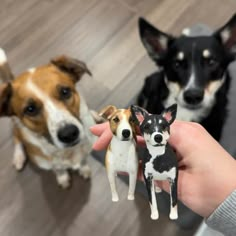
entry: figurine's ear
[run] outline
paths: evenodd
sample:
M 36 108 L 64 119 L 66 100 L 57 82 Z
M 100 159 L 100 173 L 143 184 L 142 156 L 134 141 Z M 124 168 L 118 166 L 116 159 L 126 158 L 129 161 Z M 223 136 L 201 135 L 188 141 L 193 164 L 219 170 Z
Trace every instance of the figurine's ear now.
M 145 117 L 149 115 L 149 113 L 144 109 L 136 105 L 131 105 L 130 110 L 131 108 L 131 111 L 132 117 L 137 125 L 141 125 L 141 124 L 145 118 Z
M 75 82 L 78 82 L 80 80 L 84 73 L 88 73 L 91 77 L 92 75 L 90 71 L 87 67 L 85 63 L 74 58 L 71 58 L 63 55 L 52 59 L 51 58 L 51 63 L 55 65 L 57 67 L 64 72 L 68 74 L 73 78 Z
M 224 26 L 223 26 L 214 33 L 214 36 L 218 38 L 223 44 L 227 49 L 235 51 L 236 50 L 233 50 L 236 45 L 236 14 L 234 14 Z
M 103 117 L 104 118 L 109 120 L 112 116 L 112 113 L 113 115 L 116 110 L 117 112 L 117 108 L 115 106 L 111 105 L 107 106 L 104 108 L 99 112 L 99 116 Z
M 11 109 L 9 103 L 10 105 L 10 100 L 12 93 L 12 87 L 10 83 L 4 83 L 0 85 L 0 116 L 11 116 L 12 114 Z
M 161 115 L 162 115 L 169 124 L 169 125 L 173 123 L 176 117 L 177 111 L 177 104 L 174 104 L 172 105 L 163 111 Z
M 173 40 L 175 38 L 171 36 L 162 32 L 156 28 L 144 19 L 143 18 L 139 18 L 139 32 L 141 40 L 149 55 L 155 62 L 159 62 L 158 61 L 163 53 L 167 50 L 169 42 Z

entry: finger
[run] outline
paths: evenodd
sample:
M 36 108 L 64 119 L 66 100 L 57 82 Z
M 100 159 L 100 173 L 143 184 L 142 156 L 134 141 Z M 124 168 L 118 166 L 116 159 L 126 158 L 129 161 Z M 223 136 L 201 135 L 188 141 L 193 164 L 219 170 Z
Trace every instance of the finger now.
M 141 136 L 137 136 L 137 142 L 141 147 L 145 147 L 146 145 L 143 137 Z
M 95 135 L 97 136 L 101 136 L 104 131 L 108 129 L 109 129 L 109 123 L 107 122 L 104 123 L 95 125 L 90 127 L 90 131 Z
M 196 138 L 199 138 L 193 136 L 196 135 L 196 131 L 194 130 L 192 125 L 191 122 L 175 121 L 172 126 L 171 126 L 169 143 L 174 149 L 177 153 L 177 155 L 178 159 L 187 155 L 191 152 L 193 151 L 193 148 L 192 146 L 195 142 L 196 144 Z M 194 135 L 193 133 L 194 131 Z
M 107 148 L 112 138 L 112 134 L 110 130 L 111 129 L 106 129 L 95 143 L 94 143 L 92 148 L 95 150 L 99 151 Z

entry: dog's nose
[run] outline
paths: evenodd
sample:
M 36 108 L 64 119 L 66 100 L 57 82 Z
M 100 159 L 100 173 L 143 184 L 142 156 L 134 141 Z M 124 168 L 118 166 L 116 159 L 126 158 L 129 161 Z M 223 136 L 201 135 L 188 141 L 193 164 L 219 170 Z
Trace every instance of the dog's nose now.
M 162 135 L 158 134 L 157 133 L 154 137 L 154 139 L 157 143 L 161 143 L 163 139 Z
M 129 138 L 131 133 L 130 130 L 126 129 L 125 128 L 122 132 L 122 136 L 125 138 Z
M 189 89 L 184 92 L 184 99 L 188 104 L 193 105 L 198 105 L 203 99 L 204 95 L 204 91 L 199 89 Z
M 58 136 L 59 140 L 63 142 L 64 143 L 69 144 L 74 142 L 78 139 L 79 133 L 80 133 L 78 128 L 77 127 L 77 126 L 70 124 L 71 125 L 67 125 L 62 128 L 58 131 Z

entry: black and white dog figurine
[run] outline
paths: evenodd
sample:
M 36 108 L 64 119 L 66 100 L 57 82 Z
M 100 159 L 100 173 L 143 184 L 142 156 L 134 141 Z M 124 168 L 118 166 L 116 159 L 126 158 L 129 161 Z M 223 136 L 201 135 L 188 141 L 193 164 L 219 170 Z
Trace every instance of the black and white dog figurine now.
M 139 19 L 139 28 L 141 40 L 149 55 L 154 61 L 158 67 L 159 71 L 146 78 L 145 84 L 138 98 L 138 105 L 146 109 L 151 113 L 158 114 L 165 108 L 174 103 L 178 103 L 178 108 L 177 119 L 201 123 L 216 140 L 220 139 L 222 129 L 226 116 L 227 95 L 230 84 L 230 78 L 227 70 L 228 64 L 235 59 L 234 51 L 236 44 L 236 13 L 226 24 L 211 34 L 206 36 L 193 36 L 189 35 L 189 30 L 185 30 L 181 36 L 175 37 L 162 32 L 142 18 Z
M 174 152 L 167 142 L 170 136 L 170 126 L 176 118 L 177 109 L 177 105 L 175 104 L 166 109 L 159 115 L 150 114 L 145 110 L 139 106 L 133 105 L 131 107 L 131 111 L 134 119 L 137 123 L 140 128 L 140 131 L 146 143 L 146 147 L 145 152 L 142 163 L 143 169 L 143 174 L 149 198 L 150 205 L 151 211 L 151 219 L 156 220 L 159 216 L 156 199 L 154 180 L 168 180 L 170 184 L 170 197 L 171 201 L 170 206 L 170 212 L 169 217 L 174 220 L 178 218 L 177 205 L 177 191 L 178 169 L 178 165 L 175 153 Z

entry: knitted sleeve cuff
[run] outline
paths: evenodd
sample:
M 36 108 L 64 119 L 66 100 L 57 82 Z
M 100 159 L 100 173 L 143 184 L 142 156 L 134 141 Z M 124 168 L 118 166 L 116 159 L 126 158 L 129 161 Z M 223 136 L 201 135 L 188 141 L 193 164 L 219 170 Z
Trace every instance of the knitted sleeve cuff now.
M 225 235 L 236 235 L 236 190 L 234 190 L 231 194 L 231 195 L 226 198 L 224 202 L 222 202 L 219 206 L 206 220 L 206 224 L 212 228 L 223 233 Z

